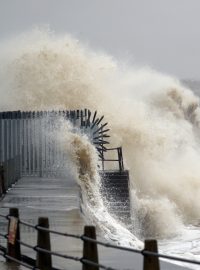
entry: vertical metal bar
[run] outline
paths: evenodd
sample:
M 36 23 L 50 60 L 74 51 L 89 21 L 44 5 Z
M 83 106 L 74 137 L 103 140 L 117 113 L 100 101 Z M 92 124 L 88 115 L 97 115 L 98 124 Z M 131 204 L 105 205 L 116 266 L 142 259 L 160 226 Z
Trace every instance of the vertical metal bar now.
M 25 175 L 26 171 L 26 115 L 24 112 L 23 118 L 24 116 L 23 121 L 23 175 Z
M 13 171 L 13 181 L 14 183 L 17 179 L 16 170 L 16 162 L 15 153 L 16 143 L 15 138 L 16 140 L 15 133 L 15 121 L 14 116 L 15 118 L 15 112 L 12 113 L 11 126 L 11 150 Z
M 54 174 L 54 155 L 55 139 L 53 134 L 54 130 L 54 126 L 55 116 L 51 117 L 51 153 L 50 151 L 51 158 L 51 165 L 50 163 L 51 169 L 53 172 Z
M 8 141 L 7 145 L 8 153 L 8 176 L 9 186 L 11 186 L 11 161 L 10 163 L 11 157 L 11 142 L 10 144 L 11 139 L 10 126 L 11 128 L 10 123 L 10 111 L 8 114 L 8 127 L 7 125 L 8 129 Z
M 43 161 L 44 151 L 44 145 L 43 136 L 44 122 L 44 117 L 42 112 L 41 125 L 41 146 L 40 144 L 41 148 L 40 146 L 41 156 L 41 176 L 43 176 L 44 172 L 44 165 Z
M 9 117 L 8 122 L 8 127 L 7 125 L 8 129 L 8 141 L 7 145 L 8 149 L 8 159 L 11 159 L 11 121 Z
M 29 169 L 29 173 L 32 177 L 33 173 L 33 162 L 32 164 L 33 160 L 32 156 L 33 154 L 32 147 L 33 143 L 33 139 L 32 126 L 33 125 L 32 112 L 29 112 L 29 165 L 30 163 L 29 167 L 30 165 Z
M 46 113 L 45 124 L 45 129 L 44 133 L 45 139 L 45 163 L 46 177 L 48 177 L 48 172 L 49 158 L 48 153 L 49 137 L 47 136 L 48 132 L 48 112 Z
M 28 174 L 30 177 L 31 173 L 31 131 L 30 133 L 31 127 L 31 123 L 30 112 L 28 113 L 27 128 L 27 147 L 28 153 L 27 157 L 28 163 Z
M 27 127 L 26 131 L 27 129 L 27 135 L 26 133 L 27 137 L 27 147 L 26 145 L 27 149 L 27 175 L 31 176 L 30 175 L 30 122 L 29 115 L 27 112 L 27 123 L 26 121 L 27 126 L 26 129 Z
M 14 115 L 12 111 L 11 116 L 11 140 L 10 144 L 11 150 L 11 164 L 12 168 L 11 172 L 12 174 L 11 173 L 12 180 L 11 178 L 12 182 L 12 185 L 15 181 L 15 176 L 16 178 L 15 171 L 15 166 L 14 151 L 14 145 L 15 147 L 14 140 L 14 129 L 13 125 L 14 121 L 13 122 L 14 118 L 13 120 Z
M 9 112 L 8 129 L 8 145 L 7 143 L 8 151 L 8 165 L 9 167 L 7 171 L 8 171 L 8 177 L 9 187 L 11 186 L 12 182 L 12 173 L 11 158 L 11 123 L 10 114 Z
M 5 144 L 6 146 L 5 141 L 5 119 L 2 119 L 2 161 L 5 161 Z
M 11 142 L 12 138 L 12 131 L 11 127 L 12 129 L 11 120 L 12 122 L 11 117 L 11 113 L 9 113 L 9 141 L 8 145 L 9 151 L 9 185 L 11 186 L 13 183 L 13 173 L 12 158 L 12 140 Z
M 118 154 L 119 168 L 120 171 L 123 171 L 124 168 L 123 163 L 122 149 L 123 148 L 119 147 L 117 149 Z
M 8 130 L 7 126 L 8 124 L 8 120 L 6 119 L 5 118 L 4 125 L 5 123 L 4 128 L 4 140 L 5 150 L 4 155 L 5 153 L 4 157 L 5 163 L 5 173 L 6 185 L 6 189 L 7 189 L 9 185 L 8 180 L 8 150 L 7 146 L 8 138 Z
M 27 112 L 26 127 L 26 146 L 27 152 L 26 150 L 27 156 L 27 175 L 30 175 L 30 171 L 29 173 L 30 167 L 29 159 L 30 149 L 30 140 L 29 131 L 29 127 L 30 119 L 28 118 L 28 114 Z
M 8 187 L 7 170 L 7 121 L 4 117 L 3 124 L 3 146 L 4 150 L 3 153 L 3 157 L 5 172 L 5 187 L 6 191 Z
M 0 113 L 0 164 L 3 160 L 3 146 L 2 139 L 3 125 L 2 126 L 3 122 L 3 118 L 2 120 L 1 115 Z
M 45 134 L 47 139 L 47 157 L 46 155 L 47 161 L 47 172 L 48 176 L 51 175 L 51 171 L 50 173 L 51 167 L 51 157 L 50 153 L 51 149 L 51 142 L 50 129 L 51 131 L 50 126 L 50 116 L 48 111 L 47 118 L 47 126 Z
M 28 141 L 27 128 L 27 116 L 25 112 L 24 127 L 24 171 L 25 175 L 27 175 L 28 167 L 28 161 L 27 159 L 28 155 L 28 151 L 27 147 L 28 143 L 27 139 Z
M 18 163 L 18 175 L 19 179 L 21 177 L 21 173 L 22 159 L 22 148 L 21 150 L 22 142 L 22 135 L 21 130 L 22 125 L 21 112 L 18 112 L 17 127 L 17 147 Z
M 26 130 L 25 139 L 26 144 L 25 146 L 26 150 L 25 148 L 26 152 L 25 150 L 26 154 L 26 174 L 28 177 L 29 167 L 28 157 L 29 153 L 28 144 L 29 143 L 28 130 L 28 123 L 29 125 L 28 118 L 28 113 L 26 113 L 26 122 L 25 120 L 26 125 L 25 130 Z
M 61 171 L 61 165 L 60 167 L 61 163 L 61 138 L 60 140 L 59 136 L 57 132 L 58 146 L 58 150 L 57 161 L 58 169 L 59 169 L 58 173 L 60 174 L 61 173 L 60 169 Z M 71 118 L 71 113 L 70 116 Z M 60 129 L 60 126 L 59 127 Z
M 48 132 L 49 140 L 49 169 L 51 177 L 53 173 L 52 162 L 52 149 L 53 145 L 52 134 L 52 118 L 53 117 L 49 116 L 49 134 Z
M 54 160 L 56 167 L 56 174 L 58 170 L 58 132 L 56 132 L 55 137 L 55 162 Z M 55 123 L 56 127 L 55 129 L 56 131 L 59 127 L 58 128 L 59 119 L 57 116 L 57 122 Z
M 47 139 L 46 134 L 47 122 L 47 118 L 45 114 L 44 123 L 43 135 L 44 145 L 44 164 L 45 176 L 46 178 L 47 168 Z
M 28 115 L 28 136 L 29 140 L 28 145 L 29 152 L 28 156 L 29 168 L 29 175 L 32 175 L 32 161 L 31 157 L 32 155 L 32 133 L 31 131 L 32 127 L 32 123 L 31 112 L 29 112 Z
M 38 152 L 39 146 L 39 138 L 38 131 L 39 133 L 38 128 L 38 121 L 39 123 L 38 113 L 36 113 L 35 116 L 35 175 L 38 176 L 39 176 L 39 170 L 38 166 L 39 156 L 38 154 L 39 150 Z
M 35 149 L 36 145 L 35 134 L 35 111 L 32 115 L 32 130 L 31 128 L 32 136 L 32 173 L 35 177 L 36 170 L 35 165 Z
M 38 113 L 37 118 L 38 119 L 37 122 L 37 164 L 38 176 L 42 177 L 41 176 L 41 118 L 40 113 Z
M 24 149 L 25 149 L 24 145 L 25 141 L 24 137 L 25 139 L 25 133 L 24 135 L 25 130 L 24 126 L 25 124 L 24 115 L 23 111 L 21 114 L 21 118 L 20 131 L 21 134 L 20 139 L 20 144 L 21 150 L 20 148 L 21 156 L 21 163 L 20 167 L 21 175 L 25 174 L 24 173 L 25 160 L 24 153 L 25 155 Z
M 13 169 L 14 174 L 13 177 L 13 181 L 16 182 L 17 180 L 17 169 L 16 171 L 17 165 L 17 161 L 15 156 L 16 154 L 16 138 L 15 134 L 16 136 L 15 131 L 15 112 L 13 112 L 12 117 L 12 149 L 13 161 L 14 171 Z
M 40 112 L 38 120 L 38 133 L 39 139 L 38 137 L 39 141 L 38 156 L 38 163 L 39 175 L 41 178 L 42 174 L 42 117 Z
M 44 131 L 45 119 L 43 114 L 41 124 L 41 146 L 42 154 L 41 152 L 42 156 L 42 176 L 44 176 L 45 166 L 44 167 L 45 163 L 44 165 L 45 153 L 45 146 L 44 135 Z
M 14 139 L 14 129 L 13 124 L 14 122 L 12 118 L 10 121 L 10 149 L 11 147 L 10 152 L 11 159 L 15 158 L 14 157 L 14 148 L 15 144 Z
M 14 160 L 13 145 L 14 147 L 13 142 L 13 112 L 11 112 L 10 127 L 10 156 L 11 172 L 11 183 L 12 185 L 15 181 L 15 171 Z

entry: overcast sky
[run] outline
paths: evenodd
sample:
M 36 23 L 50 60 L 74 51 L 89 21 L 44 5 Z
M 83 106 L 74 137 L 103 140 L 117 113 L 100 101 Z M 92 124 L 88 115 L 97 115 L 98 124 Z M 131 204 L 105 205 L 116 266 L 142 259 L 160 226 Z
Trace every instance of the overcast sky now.
M 91 47 L 96 48 L 123 59 L 129 59 L 129 61 L 139 65 L 148 65 L 160 71 L 174 75 L 180 78 L 187 78 L 200 79 L 200 62 L 199 58 L 200 42 L 200 0 L 92 0 L 0 0 L 0 40 L 30 29 L 34 26 L 39 24 L 49 24 L 51 29 L 58 33 L 69 32 L 79 39 L 90 44 Z

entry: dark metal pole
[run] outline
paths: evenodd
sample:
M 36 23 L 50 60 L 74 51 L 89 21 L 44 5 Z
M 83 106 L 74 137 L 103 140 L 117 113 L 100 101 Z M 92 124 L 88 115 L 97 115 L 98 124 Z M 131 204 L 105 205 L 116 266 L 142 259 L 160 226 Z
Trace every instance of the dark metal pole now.
M 0 196 L 6 193 L 5 183 L 4 172 L 4 167 L 2 163 L 0 166 L 0 190 L 1 192 Z

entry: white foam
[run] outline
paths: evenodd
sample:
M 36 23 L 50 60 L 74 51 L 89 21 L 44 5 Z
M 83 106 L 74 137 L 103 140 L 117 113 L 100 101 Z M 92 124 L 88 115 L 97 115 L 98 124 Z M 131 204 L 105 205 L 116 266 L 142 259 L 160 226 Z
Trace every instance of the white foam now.
M 200 169 L 199 162 L 200 158 L 199 129 L 199 99 L 188 89 L 182 86 L 178 80 L 162 74 L 148 68 L 138 69 L 134 67 L 130 67 L 113 59 L 109 56 L 94 52 L 69 36 L 57 37 L 47 31 L 37 29 L 12 40 L 6 41 L 0 45 L 0 87 L 1 95 L 0 110 L 23 110 L 68 108 L 73 109 L 87 107 L 105 114 L 110 126 L 113 146 L 123 145 L 126 167 L 130 168 L 130 177 L 132 184 L 133 201 L 137 202 L 133 212 L 138 223 L 136 234 L 142 232 L 142 236 L 155 236 L 161 238 L 173 237 L 184 225 L 188 226 L 200 220 L 200 205 L 198 201 L 200 194 Z M 113 223 L 108 217 L 106 223 Z M 94 201 L 101 198 L 93 197 Z M 122 230 L 121 226 L 117 233 Z

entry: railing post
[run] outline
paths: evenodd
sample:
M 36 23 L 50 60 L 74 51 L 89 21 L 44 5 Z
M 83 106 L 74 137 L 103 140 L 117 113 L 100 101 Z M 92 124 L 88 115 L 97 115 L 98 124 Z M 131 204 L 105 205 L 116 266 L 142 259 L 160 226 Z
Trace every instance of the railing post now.
M 21 254 L 20 243 L 16 240 L 20 240 L 20 236 L 19 221 L 19 212 L 17 208 L 10 208 L 9 214 L 8 231 L 7 250 L 7 255 L 16 259 L 21 260 Z M 7 259 L 8 262 L 12 261 L 8 259 Z
M 144 253 L 144 259 L 143 270 L 160 270 L 159 262 L 159 258 L 155 256 L 149 255 L 145 255 Z M 148 251 L 158 253 L 157 242 L 156 240 L 145 240 L 145 246 L 144 251 Z
M 119 168 L 120 172 L 124 170 L 123 160 L 122 151 L 122 147 L 118 147 L 117 150 L 118 154 Z
M 95 263 L 98 263 L 98 254 L 97 243 L 95 243 L 84 240 L 83 251 L 83 259 L 85 259 L 91 261 Z M 96 240 L 96 231 L 94 226 L 85 226 L 84 229 L 84 236 L 89 237 L 87 238 L 91 238 L 95 240 Z M 99 267 L 90 265 L 88 264 L 84 264 L 83 262 L 83 266 L 82 269 L 85 270 L 99 270 Z
M 105 168 L 104 163 L 104 153 L 102 149 L 101 153 L 102 157 L 102 170 L 104 171 Z
M 37 251 L 36 263 L 36 267 L 37 267 L 42 270 L 50 270 L 52 267 L 52 263 L 51 254 L 49 254 L 39 251 Z M 51 250 L 50 237 L 50 233 L 47 231 L 43 231 L 39 229 L 38 230 L 37 247 L 50 251 Z M 38 226 L 47 229 L 49 228 L 49 223 L 48 218 L 42 217 L 41 216 L 38 220 Z
M 4 168 L 2 164 L 0 166 L 0 196 L 6 193 L 5 182 L 4 172 Z

